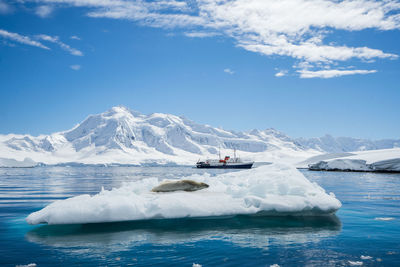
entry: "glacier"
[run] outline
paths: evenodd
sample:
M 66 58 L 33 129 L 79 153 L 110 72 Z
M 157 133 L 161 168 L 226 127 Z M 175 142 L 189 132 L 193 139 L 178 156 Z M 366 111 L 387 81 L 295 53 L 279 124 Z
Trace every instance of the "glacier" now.
M 209 188 L 193 192 L 187 192 L 181 191 L 165 193 L 155 193 L 150 190 L 160 183 L 159 177 L 154 177 L 124 184 L 122 187 L 109 190 L 104 190 L 93 196 L 87 194 L 53 202 L 41 210 L 30 214 L 25 220 L 30 224 L 76 224 L 109 222 L 169 218 L 208 217 L 236 215 L 313 215 L 321 215 L 334 214 L 342 205 L 333 193 L 327 194 L 323 188 L 305 178 L 297 169 L 289 165 L 281 164 L 271 164 L 252 169 L 221 174 L 213 177 L 208 174 L 198 174 L 184 178 L 209 184 Z

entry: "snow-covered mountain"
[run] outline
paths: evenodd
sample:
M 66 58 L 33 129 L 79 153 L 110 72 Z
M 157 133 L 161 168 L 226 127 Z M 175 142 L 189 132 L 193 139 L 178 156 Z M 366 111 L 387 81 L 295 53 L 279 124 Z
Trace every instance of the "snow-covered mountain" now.
M 89 164 L 108 163 L 133 164 L 154 163 L 164 164 L 168 163 L 187 164 L 194 164 L 199 158 L 216 157 L 221 147 L 221 153 L 232 154 L 234 149 L 238 150 L 239 155 L 257 161 L 273 161 L 281 158 L 290 159 L 307 157 L 319 153 L 314 150 L 306 149 L 294 143 L 292 139 L 277 130 L 269 129 L 263 131 L 255 130 L 248 132 L 240 132 L 230 131 L 199 124 L 185 118 L 173 115 L 156 113 L 149 115 L 144 115 L 124 107 L 114 107 L 103 113 L 90 116 L 71 130 L 35 137 L 27 135 L 0 135 L 0 158 L 22 160 L 27 157 L 46 164 L 54 164 L 72 162 Z
M 368 140 L 346 139 L 327 137 L 312 139 L 293 139 L 274 129 L 260 130 L 254 130 L 247 132 L 229 131 L 207 125 L 198 124 L 186 118 L 168 114 L 155 113 L 150 115 L 146 115 L 118 106 L 100 114 L 91 115 L 82 122 L 70 130 L 49 135 L 43 135 L 35 137 L 28 135 L 0 135 L 0 162 L 15 162 L 16 167 L 20 162 L 24 167 L 30 160 L 21 162 L 26 158 L 47 164 L 73 163 L 94 164 L 107 164 L 111 163 L 126 164 L 166 164 L 170 163 L 183 164 L 193 164 L 200 158 L 216 158 L 220 148 L 222 154 L 232 154 L 235 148 L 241 157 L 257 161 L 282 161 L 294 163 L 325 152 L 339 151 L 366 150 L 372 148 L 388 148 L 399 145 L 400 141 L 374 143 Z
M 326 135 L 319 138 L 299 138 L 294 141 L 299 145 L 305 148 L 314 149 L 322 152 L 337 153 L 343 152 L 362 151 L 368 150 L 387 149 L 393 148 L 400 147 L 400 139 L 390 139 L 376 140 L 360 139 L 348 137 L 334 137 L 330 135 Z

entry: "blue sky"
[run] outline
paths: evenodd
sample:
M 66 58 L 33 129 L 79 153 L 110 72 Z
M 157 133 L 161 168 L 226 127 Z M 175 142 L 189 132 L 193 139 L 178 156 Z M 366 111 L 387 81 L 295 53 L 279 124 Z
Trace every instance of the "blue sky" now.
M 113 106 L 122 105 L 146 114 L 156 112 L 182 115 L 197 122 L 235 130 L 263 129 L 273 127 L 293 137 L 315 137 L 327 133 L 337 136 L 349 136 L 375 139 L 400 137 L 400 67 L 398 55 L 400 55 L 400 3 L 396 1 L 321 1 L 268 1 L 248 0 L 216 1 L 210 0 L 188 1 L 128 1 L 118 0 L 8 1 L 0 0 L 0 134 L 15 133 L 44 134 L 69 129 L 90 114 L 103 112 Z

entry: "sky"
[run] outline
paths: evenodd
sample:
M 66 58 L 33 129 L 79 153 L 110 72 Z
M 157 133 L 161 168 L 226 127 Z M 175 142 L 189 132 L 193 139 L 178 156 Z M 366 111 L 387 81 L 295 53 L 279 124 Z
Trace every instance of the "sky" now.
M 145 114 L 157 112 L 182 115 L 196 122 L 232 130 L 243 130 L 275 128 L 293 137 L 317 137 L 326 134 L 374 139 L 400 138 L 400 1 L 349 0 L 345 1 L 310 0 L 190 0 L 186 1 L 64 0 L 24 0 L 10 1 L 0 0 L 0 134 L 13 133 L 39 135 L 70 129 L 89 115 L 103 112 L 114 106 L 122 105 Z

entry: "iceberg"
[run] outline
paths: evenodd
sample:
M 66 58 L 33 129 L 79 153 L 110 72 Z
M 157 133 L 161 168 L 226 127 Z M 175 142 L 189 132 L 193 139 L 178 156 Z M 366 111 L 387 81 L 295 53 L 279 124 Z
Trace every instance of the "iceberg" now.
M 174 192 L 160 193 L 151 192 L 151 189 L 159 184 L 159 179 L 155 177 L 124 184 L 122 187 L 109 190 L 104 190 L 93 196 L 87 194 L 53 202 L 41 210 L 30 214 L 25 220 L 30 224 L 81 224 L 171 218 L 210 217 L 237 215 L 300 215 L 304 216 L 327 215 L 333 214 L 341 207 L 341 203 L 333 193 L 328 194 L 318 185 L 309 181 L 294 167 L 282 164 L 271 164 L 252 169 L 213 176 L 206 173 L 201 175 L 197 174 L 184 178 L 208 184 L 208 188 L 199 191 L 191 192 L 178 191 Z

